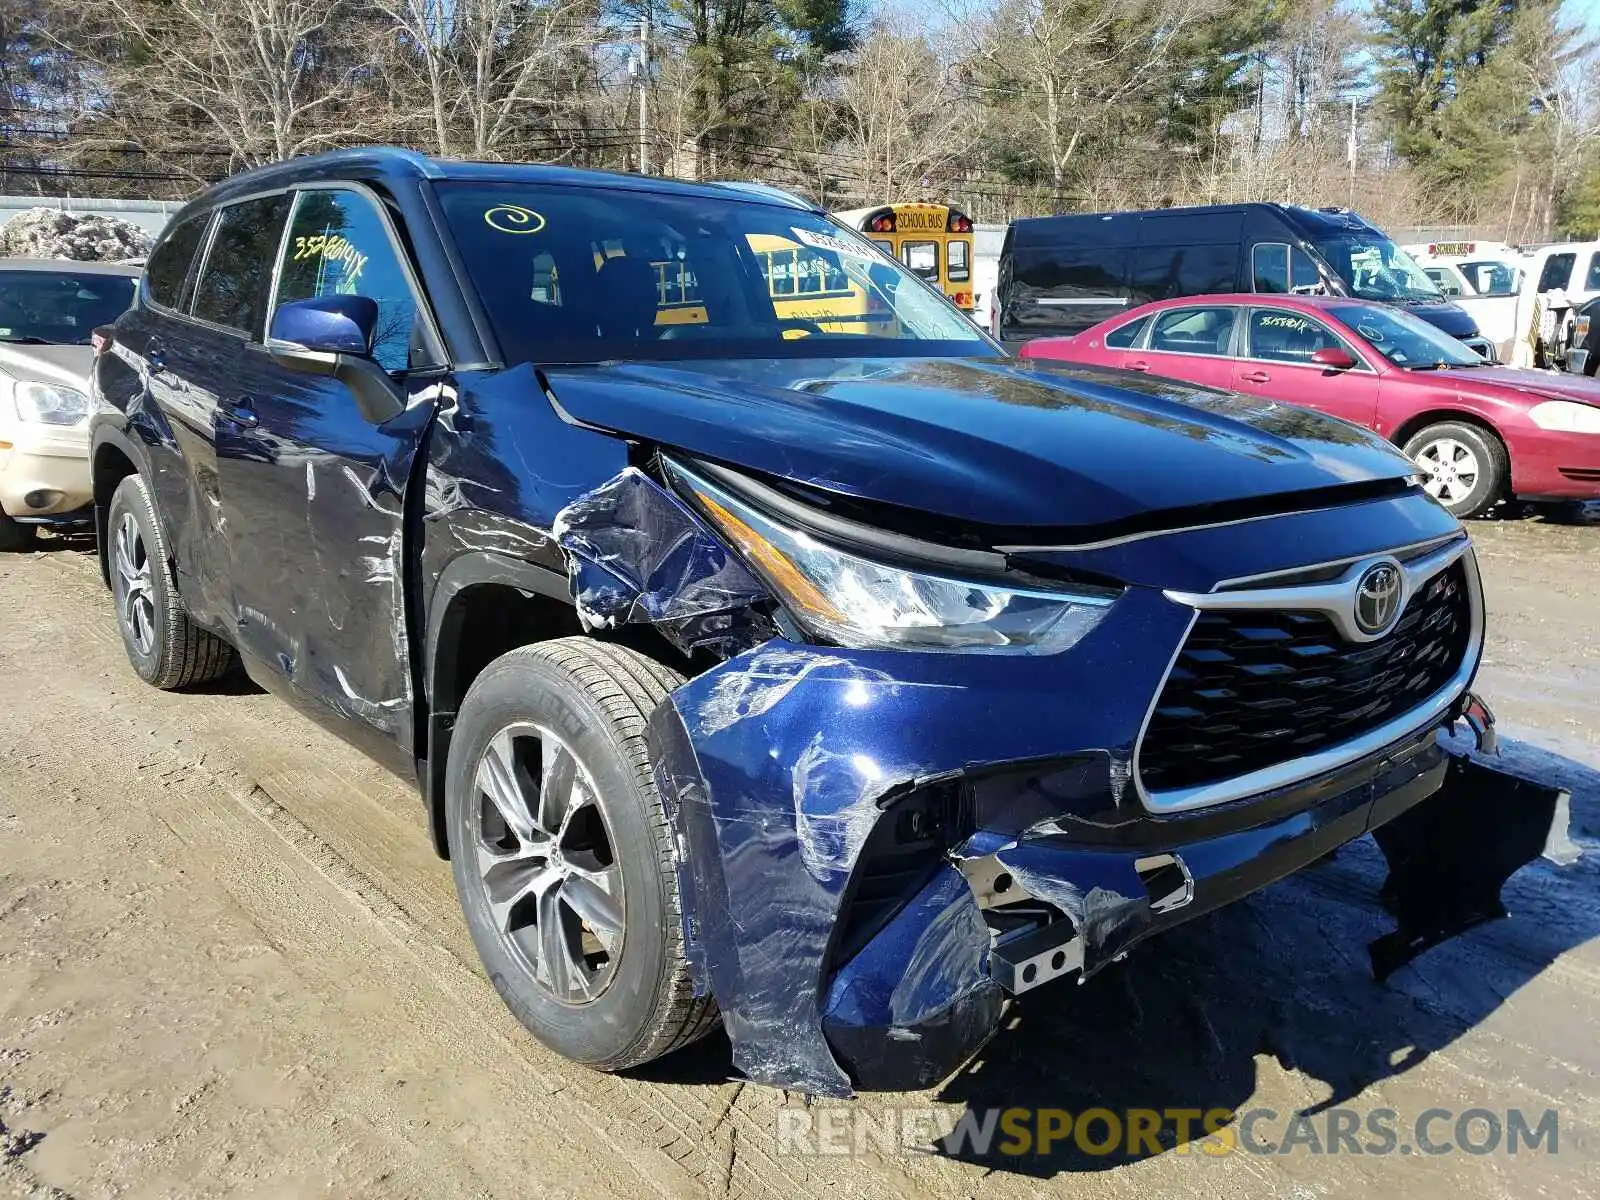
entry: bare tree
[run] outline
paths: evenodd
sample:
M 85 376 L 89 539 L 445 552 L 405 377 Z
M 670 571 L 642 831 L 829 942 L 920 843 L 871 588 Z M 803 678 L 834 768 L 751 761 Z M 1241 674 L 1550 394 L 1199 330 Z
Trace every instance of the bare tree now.
M 377 0 L 377 7 L 390 21 L 387 38 L 394 46 L 391 68 L 412 80 L 434 151 L 442 155 L 463 154 L 476 158 L 497 158 L 528 140 L 514 135 L 538 120 L 553 129 L 555 115 L 582 103 L 565 94 L 572 60 L 602 37 L 594 0 Z M 550 141 L 534 141 L 531 157 L 556 158 L 565 152 Z
M 896 199 L 913 194 L 924 179 L 943 173 L 965 160 L 971 148 L 971 127 L 959 99 L 950 88 L 936 52 L 919 27 L 903 17 L 880 19 L 850 58 L 838 81 L 837 99 L 841 129 L 835 161 L 842 165 L 838 173 L 854 196 Z
M 159 153 L 175 135 L 216 142 L 236 165 L 253 165 L 360 138 L 363 123 L 349 105 L 364 64 L 352 61 L 340 32 L 342 5 L 318 0 L 88 0 L 82 22 L 64 34 L 73 51 L 97 65 L 105 92 L 116 99 L 116 110 L 144 118 L 121 121 L 121 136 L 148 152 Z M 173 123 L 149 119 L 161 114 Z
M 1116 125 L 1121 106 L 1163 84 L 1184 32 L 1200 17 L 1215 8 L 1217 0 L 1002 0 L 991 6 L 983 0 L 945 0 L 968 78 L 969 102 L 1004 108 L 1041 162 L 1058 192 L 1066 185 L 1069 167 L 1088 139 Z

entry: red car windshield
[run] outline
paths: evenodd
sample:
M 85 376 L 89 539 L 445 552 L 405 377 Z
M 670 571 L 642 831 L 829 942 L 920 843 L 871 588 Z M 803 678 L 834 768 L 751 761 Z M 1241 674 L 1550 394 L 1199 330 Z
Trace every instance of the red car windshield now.
M 1336 304 L 1328 306 L 1328 312 L 1353 330 L 1395 365 L 1409 370 L 1462 369 L 1486 366 L 1484 358 L 1457 340 L 1410 313 L 1383 306 L 1359 304 Z

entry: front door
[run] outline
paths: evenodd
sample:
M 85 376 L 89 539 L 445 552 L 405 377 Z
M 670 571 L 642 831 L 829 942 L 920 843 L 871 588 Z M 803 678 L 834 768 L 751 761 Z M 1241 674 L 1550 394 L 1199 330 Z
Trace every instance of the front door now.
M 1357 350 L 1319 319 L 1297 310 L 1262 307 L 1252 309 L 1245 324 L 1242 356 L 1233 362 L 1233 390 L 1312 408 L 1371 429 L 1375 424 L 1379 385 L 1377 374 Z M 1313 353 L 1324 348 L 1344 349 L 1358 364 L 1353 368 L 1332 369 L 1312 361 Z
M 410 748 L 412 692 L 405 607 L 404 508 L 407 481 L 433 411 L 432 402 L 414 402 L 386 420 L 366 415 L 351 389 L 338 379 L 306 373 L 276 361 L 260 340 L 243 355 L 234 406 L 241 419 L 231 439 L 217 447 L 230 543 L 239 646 L 270 685 L 333 716 L 340 731 L 379 756 Z M 283 243 L 273 306 L 336 294 L 360 294 L 378 301 L 379 319 L 370 354 L 404 391 L 409 370 L 434 354 L 432 335 L 420 335 L 418 291 L 376 200 L 362 189 L 312 188 L 298 193 Z

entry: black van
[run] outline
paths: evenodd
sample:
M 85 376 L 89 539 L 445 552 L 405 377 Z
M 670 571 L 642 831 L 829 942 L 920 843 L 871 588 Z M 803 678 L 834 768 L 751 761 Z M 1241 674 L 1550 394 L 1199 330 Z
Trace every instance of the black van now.
M 1465 310 L 1446 299 L 1419 267 L 1384 234 L 1347 209 L 1252 203 L 1246 204 L 1023 219 L 1010 224 L 1002 250 L 994 306 L 994 333 L 1010 347 L 1039 336 L 1070 335 L 1128 308 L 1157 299 L 1213 293 L 1329 293 L 1400 305 L 1493 360 L 1494 349 Z

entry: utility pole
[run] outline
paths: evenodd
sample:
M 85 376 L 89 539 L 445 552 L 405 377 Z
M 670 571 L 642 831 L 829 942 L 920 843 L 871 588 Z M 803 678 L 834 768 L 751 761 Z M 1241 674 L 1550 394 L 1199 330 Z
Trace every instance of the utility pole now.
M 648 101 L 648 92 L 650 68 L 649 49 L 650 24 L 648 3 L 641 9 L 638 56 L 637 60 L 639 93 L 638 132 L 638 169 L 640 174 L 649 174 Z
M 1354 208 L 1356 169 L 1358 148 L 1357 133 L 1358 126 L 1357 109 L 1357 99 L 1351 98 L 1350 121 L 1347 145 L 1347 157 L 1349 177 L 1347 206 Z

